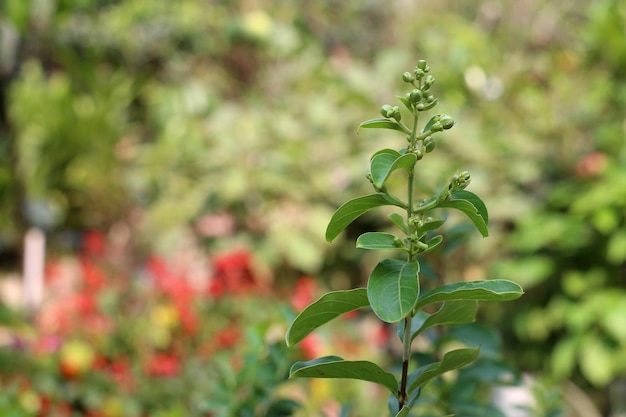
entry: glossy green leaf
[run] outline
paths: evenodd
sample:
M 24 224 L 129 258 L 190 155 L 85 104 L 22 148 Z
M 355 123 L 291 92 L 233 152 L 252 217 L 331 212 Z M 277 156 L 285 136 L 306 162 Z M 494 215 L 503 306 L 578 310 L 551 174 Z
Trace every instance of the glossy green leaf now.
M 370 163 L 370 172 L 374 185 L 379 188 L 383 187 L 384 182 L 389 174 L 391 166 L 401 155 L 397 151 L 389 149 L 383 149 L 372 156 Z
M 286 342 L 288 346 L 293 346 L 314 330 L 333 319 L 345 313 L 368 306 L 367 290 L 363 288 L 356 289 L 337 291 L 327 293 L 305 308 L 294 320 L 288 330 L 286 336 Z
M 367 295 L 371 306 L 376 315 L 382 320 L 389 323 L 394 323 L 399 321 L 410 313 L 418 299 L 420 286 L 418 277 L 419 271 L 419 264 L 416 262 L 409 262 L 393 259 L 385 259 L 376 266 L 369 277 L 367 289 Z
M 366 232 L 358 237 L 356 244 L 356 248 L 369 249 L 398 249 L 403 247 L 401 242 L 398 237 L 392 234 L 380 232 Z
M 358 130 L 362 128 L 377 128 L 394 130 L 402 132 L 408 134 L 412 133 L 401 124 L 396 121 L 392 119 L 382 118 L 378 118 L 369 120 L 363 122 L 359 125 Z
M 325 378 L 354 379 L 376 383 L 385 387 L 390 390 L 393 395 L 397 395 L 398 383 L 394 375 L 385 371 L 377 365 L 368 361 L 346 361 L 337 356 L 328 356 L 304 362 L 295 362 L 290 369 L 289 378 Z
M 455 325 L 475 322 L 478 305 L 477 301 L 471 300 L 464 300 L 462 301 L 449 301 L 442 304 L 438 311 L 432 314 L 428 314 L 421 310 L 412 318 L 412 333 L 411 340 L 427 329 L 439 325 Z M 398 326 L 398 333 L 402 341 L 403 338 L 403 326 Z
M 438 207 L 444 208 L 446 207 L 458 209 L 467 215 L 484 237 L 488 237 L 488 231 L 487 227 L 488 221 L 488 213 L 484 202 L 474 193 L 464 190 L 462 190 L 453 192 L 449 199 L 439 203 Z
M 460 368 L 474 361 L 478 356 L 479 352 L 479 348 L 464 348 L 447 352 L 444 356 L 441 361 L 432 363 L 419 369 L 410 377 L 409 384 L 409 390 L 412 391 L 425 385 L 434 378 L 441 375 L 446 372 Z
M 428 232 L 436 229 L 442 226 L 445 222 L 444 220 L 433 220 L 425 222 L 424 221 L 424 226 L 419 230 L 422 232 Z
M 412 153 L 401 155 L 394 151 L 395 155 L 389 152 L 378 153 L 373 156 L 370 162 L 370 172 L 374 186 L 381 189 L 391 173 L 396 170 L 401 169 L 408 171 L 412 170 L 417 160 L 416 155 Z
M 357 218 L 366 212 L 377 207 L 389 205 L 393 205 L 404 208 L 400 202 L 393 201 L 388 195 L 378 193 L 355 198 L 348 201 L 338 208 L 332 217 L 327 227 L 325 239 L 330 242 L 336 238 L 345 228 Z
M 460 282 L 443 285 L 425 293 L 421 294 L 416 306 L 417 309 L 436 302 L 462 300 L 491 301 L 507 301 L 517 299 L 523 294 L 523 290 L 517 283 L 507 280 L 483 280 L 479 281 Z
M 389 220 L 402 231 L 406 234 L 408 234 L 408 227 L 404 218 L 404 217 L 397 213 L 392 213 L 388 215 Z

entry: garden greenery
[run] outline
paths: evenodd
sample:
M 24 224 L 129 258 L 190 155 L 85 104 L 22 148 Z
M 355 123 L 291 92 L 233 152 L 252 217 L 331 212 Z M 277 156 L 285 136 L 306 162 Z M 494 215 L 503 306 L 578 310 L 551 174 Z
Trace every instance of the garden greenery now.
M 434 233 L 446 222 L 439 209 L 455 209 L 465 214 L 484 237 L 488 235 L 488 214 L 486 206 L 476 194 L 466 190 L 470 182 L 469 172 L 456 173 L 436 194 L 420 200 L 416 199 L 417 163 L 436 148 L 435 135 L 453 127 L 455 122 L 449 115 L 441 114 L 433 115 L 420 131 L 419 126 L 420 115 L 436 106 L 438 102 L 430 90 L 435 80 L 426 61 L 420 60 L 413 72 L 405 72 L 401 79 L 413 88 L 404 96 L 397 97 L 411 115 L 409 125 L 405 124 L 399 106 L 383 105 L 380 111 L 383 117 L 362 122 L 358 128 L 377 128 L 394 130 L 406 135 L 407 145 L 400 150 L 384 149 L 375 152 L 371 159 L 367 177 L 375 193 L 350 199 L 338 208 L 332 217 L 326 230 L 326 239 L 331 242 L 353 221 L 372 209 L 383 206 L 393 206 L 401 211 L 389 214 L 388 219 L 398 230 L 400 236 L 384 232 L 367 232 L 360 235 L 355 243 L 358 248 L 374 250 L 394 250 L 403 254 L 405 258 L 394 257 L 381 260 L 371 272 L 366 288 L 329 292 L 305 308 L 293 321 L 286 335 L 287 346 L 295 345 L 317 328 L 347 312 L 369 307 L 381 321 L 398 325 L 398 335 L 402 343 L 402 365 L 399 379 L 373 362 L 345 360 L 337 356 L 326 356 L 303 362 L 297 362 L 291 367 L 290 378 L 346 378 L 367 381 L 381 385 L 390 391 L 389 408 L 392 416 L 406 416 L 419 398 L 423 388 L 432 380 L 449 371 L 458 369 L 474 361 L 479 356 L 479 347 L 466 347 L 448 351 L 438 361 L 421 366 L 413 361 L 412 343 L 420 334 L 435 326 L 469 323 L 475 321 L 478 301 L 504 301 L 516 299 L 524 293 L 517 283 L 506 280 L 489 280 L 447 283 L 433 288 L 425 288 L 420 277 L 420 256 L 433 250 L 443 241 L 443 235 Z M 402 198 L 391 192 L 388 181 L 395 171 L 406 173 L 406 195 Z

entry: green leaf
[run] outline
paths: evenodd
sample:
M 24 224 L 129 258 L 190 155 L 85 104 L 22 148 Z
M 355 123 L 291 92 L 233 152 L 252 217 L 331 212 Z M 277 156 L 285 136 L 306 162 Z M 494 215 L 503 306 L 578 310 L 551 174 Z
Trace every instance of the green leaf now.
M 392 151 L 396 153 L 386 152 L 379 152 L 372 157 L 370 164 L 370 172 L 374 186 L 379 189 L 383 187 L 390 174 L 397 169 L 405 169 L 407 172 L 412 170 L 417 160 L 416 154 L 411 153 L 400 155 L 398 152 Z
M 382 118 L 376 118 L 378 119 L 373 119 L 362 122 L 359 126 L 357 131 L 363 128 L 378 128 L 394 130 L 408 134 L 412 133 L 408 129 L 401 124 L 396 121 L 392 119 Z
M 396 96 L 396 99 L 397 97 L 412 114 L 414 111 L 410 102 L 406 97 L 402 96 Z
M 411 409 L 409 407 L 405 406 L 396 414 L 396 416 L 394 417 L 406 417 L 408 416 Z
M 294 320 L 288 330 L 286 336 L 286 342 L 288 346 L 293 346 L 314 330 L 333 319 L 345 313 L 368 306 L 367 290 L 363 288 L 356 289 L 337 291 L 327 293 L 305 308 Z
M 499 280 L 485 280 L 466 282 L 460 282 L 443 285 L 425 293 L 421 294 L 415 308 L 420 308 L 429 304 L 445 301 L 465 300 L 488 301 L 507 301 L 519 298 L 523 293 L 522 288 L 517 284 L 511 281 L 498 279 Z
M 406 262 L 394 259 L 385 259 L 376 266 L 369 277 L 367 289 L 367 295 L 371 306 L 376 315 L 382 320 L 389 323 L 393 323 L 399 321 L 410 313 L 418 299 L 419 295 L 419 265 L 416 261 L 412 262 Z
M 403 248 L 401 241 L 399 238 L 392 234 L 380 232 L 366 232 L 358 237 L 356 244 L 356 248 L 371 249 L 398 249 Z
M 295 362 L 290 369 L 289 378 L 325 378 L 356 379 L 376 383 L 385 387 L 390 390 L 393 395 L 397 395 L 398 387 L 397 381 L 393 374 L 387 372 L 374 363 L 367 361 L 346 361 L 337 356 L 327 356 L 304 362 Z
M 397 213 L 392 213 L 388 215 L 388 219 L 396 226 L 402 231 L 406 234 L 408 234 L 408 227 L 405 221 L 404 217 Z
M 388 154 L 396 158 L 402 155 L 404 153 L 401 153 L 393 149 L 387 148 L 383 148 L 374 153 L 370 159 L 370 161 L 376 157 L 377 156 L 383 154 Z
M 431 315 L 421 310 L 412 318 L 412 326 L 413 331 L 411 336 L 411 340 L 427 329 L 439 325 L 456 325 L 460 324 L 471 323 L 475 321 L 478 307 L 477 301 L 471 300 L 465 300 L 461 301 L 450 301 L 443 303 L 439 310 Z M 403 338 L 403 326 L 398 326 L 398 333 L 402 341 Z
M 378 193 L 355 198 L 348 201 L 338 208 L 332 217 L 327 227 L 326 234 L 326 240 L 330 242 L 336 238 L 338 234 L 357 218 L 366 212 L 374 208 L 387 205 L 393 205 L 404 208 L 400 202 L 396 202 L 392 200 L 386 194 Z
M 443 236 L 439 235 L 437 235 L 431 239 L 427 242 L 428 248 L 422 251 L 421 253 L 426 253 L 431 251 L 443 241 Z
M 393 164 L 401 155 L 397 151 L 390 149 L 383 149 L 373 155 L 370 161 L 370 172 L 373 183 L 376 187 L 381 188 L 383 185 L 390 172 L 390 168 Z
M 429 382 L 434 378 L 441 375 L 446 372 L 460 368 L 474 361 L 478 356 L 479 352 L 479 348 L 465 348 L 451 351 L 445 354 L 441 361 L 432 363 L 419 369 L 410 377 L 409 386 L 410 386 L 409 390 L 412 391 L 427 384 Z
M 449 199 L 439 203 L 438 207 L 442 208 L 446 207 L 458 209 L 467 215 L 484 237 L 488 237 L 488 231 L 487 227 L 488 219 L 488 213 L 484 202 L 474 193 L 464 190 L 463 190 L 453 192 L 449 198 Z
M 424 233 L 437 229 L 445 223 L 445 221 L 443 220 L 433 220 L 425 222 L 424 221 L 424 226 L 419 230 Z

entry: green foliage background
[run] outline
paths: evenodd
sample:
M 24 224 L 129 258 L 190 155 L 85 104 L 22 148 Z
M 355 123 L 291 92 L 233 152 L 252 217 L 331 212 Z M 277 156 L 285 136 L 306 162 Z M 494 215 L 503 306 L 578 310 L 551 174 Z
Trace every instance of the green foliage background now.
M 331 286 L 341 287 L 364 279 L 354 262 L 373 263 L 348 242 L 328 246 L 322 234 L 333 210 L 348 196 L 363 194 L 370 186 L 363 178 L 370 153 L 388 139 L 383 133 L 355 132 L 359 122 L 376 116 L 373 109 L 395 100 L 388 92 L 401 90 L 400 74 L 424 57 L 437 72 L 437 95 L 458 124 L 438 145 L 446 148 L 428 161 L 434 173 L 463 167 L 472 173 L 472 189 L 482 196 L 490 210 L 490 238 L 483 241 L 473 234 L 468 249 L 444 252 L 447 278 L 507 278 L 519 282 L 528 294 L 519 301 L 486 309 L 487 320 L 502 327 L 511 353 L 523 369 L 541 370 L 558 379 L 572 377 L 589 387 L 602 388 L 626 374 L 626 85 L 626 4 L 618 0 L 586 1 L 374 2 L 313 1 L 89 0 L 32 1 L 3 0 L 0 12 L 0 248 L 4 258 L 19 248 L 22 233 L 31 223 L 44 227 L 55 237 L 68 230 L 105 229 L 122 222 L 133 228 L 139 254 L 146 250 L 169 251 L 203 214 L 232 214 L 236 230 L 227 237 L 204 239 L 209 247 L 225 247 L 244 241 L 288 276 L 295 271 L 326 277 Z M 352 234 L 371 229 L 374 218 L 364 217 Z M 443 183 L 446 178 L 423 172 L 424 181 Z

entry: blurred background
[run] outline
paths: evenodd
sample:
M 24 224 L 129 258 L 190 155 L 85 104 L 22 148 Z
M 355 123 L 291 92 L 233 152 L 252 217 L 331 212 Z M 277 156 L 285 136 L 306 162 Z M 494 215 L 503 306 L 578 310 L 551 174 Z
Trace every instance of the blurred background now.
M 381 104 L 397 104 L 394 95 L 405 93 L 400 74 L 414 69 L 418 59 L 427 60 L 437 81 L 433 89 L 441 104 L 434 110 L 451 115 L 458 124 L 441 138 L 419 174 L 427 193 L 461 168 L 473 174 L 470 189 L 482 197 L 490 211 L 490 236 L 487 240 L 454 221 L 445 247 L 424 264 L 447 280 L 510 278 L 523 286 L 527 294 L 515 302 L 481 306 L 480 320 L 493 339 L 494 357 L 513 374 L 534 380 L 526 411 L 506 416 L 624 416 L 626 409 L 626 4 L 621 0 L 489 1 L 468 2 L 296 0 L 3 0 L 0 7 L 0 408 L 6 416 L 224 416 L 337 415 L 341 412 L 379 415 L 387 408 L 385 395 L 362 383 L 283 382 L 292 360 L 323 354 L 380 360 L 389 354 L 389 330 L 366 315 L 345 319 L 336 330 L 309 338 L 300 350 L 286 350 L 282 337 L 292 316 L 325 290 L 363 285 L 380 255 L 354 250 L 354 238 L 363 231 L 388 228 L 379 212 L 364 216 L 330 245 L 324 239 L 325 226 L 336 208 L 345 200 L 371 191 L 365 176 L 371 153 L 383 147 L 403 147 L 403 139 L 393 131 L 355 131 L 360 122 L 377 116 Z M 502 372 L 497 373 L 485 383 L 503 385 Z

